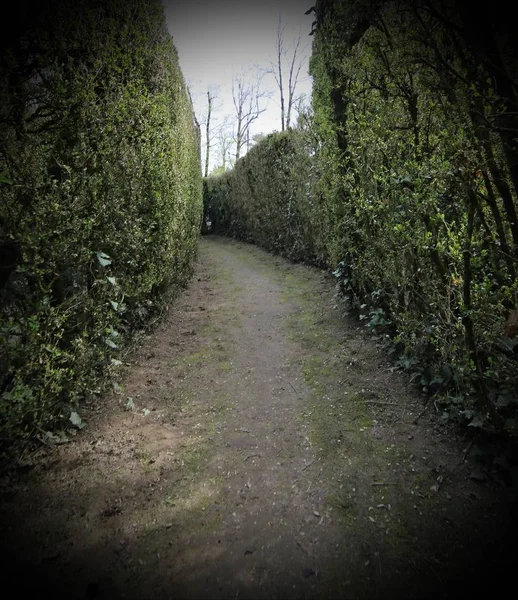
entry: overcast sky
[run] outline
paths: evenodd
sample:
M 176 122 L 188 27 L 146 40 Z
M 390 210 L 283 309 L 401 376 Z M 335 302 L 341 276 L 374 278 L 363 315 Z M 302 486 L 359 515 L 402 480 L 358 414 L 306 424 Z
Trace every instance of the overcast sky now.
M 198 118 L 202 119 L 205 111 L 207 86 L 220 86 L 221 108 L 216 112 L 220 120 L 226 114 L 232 114 L 231 84 L 233 75 L 256 65 L 265 70 L 276 57 L 276 33 L 279 13 L 286 28 L 285 38 L 287 49 L 300 32 L 306 56 L 310 56 L 312 39 L 309 35 L 313 18 L 304 14 L 313 4 L 312 0 L 163 0 L 168 27 L 179 55 L 180 65 L 191 91 Z M 268 110 L 252 125 L 252 133 L 269 133 L 280 128 L 280 114 L 278 95 L 273 77 L 266 76 L 263 83 L 265 88 L 272 91 L 274 95 L 268 102 Z M 301 73 L 304 80 L 296 91 L 310 93 L 311 82 L 307 72 L 307 59 Z

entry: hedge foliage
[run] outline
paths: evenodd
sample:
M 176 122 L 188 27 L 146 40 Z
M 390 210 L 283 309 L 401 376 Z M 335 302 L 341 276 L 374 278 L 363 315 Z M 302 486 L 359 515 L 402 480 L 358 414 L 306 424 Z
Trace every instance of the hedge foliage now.
M 267 249 L 295 260 L 317 261 L 321 253 L 316 236 L 319 220 L 319 207 L 315 204 L 309 181 L 309 173 L 315 167 L 311 158 L 311 137 L 301 129 L 268 135 L 237 162 L 233 170 L 206 179 L 204 186 L 205 209 L 212 217 L 216 232 L 256 243 Z
M 0 429 L 3 437 L 31 434 L 70 416 L 70 409 L 91 392 L 100 373 L 115 360 L 135 329 L 143 326 L 155 309 L 166 286 L 183 282 L 188 277 L 195 253 L 202 212 L 202 193 L 198 131 L 194 123 L 192 107 L 159 0 L 87 0 L 80 2 L 53 0 L 36 8 L 30 3 L 19 3 L 5 31 L 0 61 L 0 212 L 0 342 Z
M 234 171 L 207 182 L 206 195 L 220 213 L 222 230 L 254 241 L 298 260 L 323 260 L 338 276 L 342 290 L 357 307 L 370 327 L 383 335 L 390 332 L 404 357 L 401 361 L 425 388 L 449 392 L 447 408 L 475 426 L 495 426 L 517 431 L 516 412 L 518 389 L 517 367 L 518 263 L 518 136 L 517 65 L 506 17 L 492 10 L 475 15 L 466 3 L 400 0 L 371 2 L 363 1 L 319 0 L 316 4 L 316 30 L 310 68 L 314 80 L 312 134 L 294 131 L 269 137 L 235 165 Z M 303 138 L 316 140 L 305 145 Z

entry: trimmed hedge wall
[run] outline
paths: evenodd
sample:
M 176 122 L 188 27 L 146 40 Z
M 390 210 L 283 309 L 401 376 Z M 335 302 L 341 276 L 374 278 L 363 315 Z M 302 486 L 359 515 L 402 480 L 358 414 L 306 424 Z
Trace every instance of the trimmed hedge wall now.
M 315 163 L 310 159 L 311 149 L 310 135 L 300 130 L 292 130 L 281 133 L 271 134 L 255 146 L 241 159 L 237 162 L 233 171 L 205 179 L 205 200 L 206 210 L 213 217 L 215 232 L 254 242 L 269 250 L 276 252 L 294 260 L 323 261 L 323 242 L 319 234 L 320 210 L 311 191 L 310 177 Z
M 0 428 L 4 436 L 31 435 L 69 417 L 71 408 L 91 392 L 99 375 L 119 354 L 135 329 L 143 326 L 160 304 L 160 293 L 169 285 L 182 283 L 190 276 L 202 215 L 202 192 L 198 131 L 194 123 L 192 107 L 159 0 L 86 0 L 80 3 L 54 0 L 35 6 L 18 2 L 4 39 L 0 61 L 0 190 L 2 209 L 0 220 L 0 311 Z

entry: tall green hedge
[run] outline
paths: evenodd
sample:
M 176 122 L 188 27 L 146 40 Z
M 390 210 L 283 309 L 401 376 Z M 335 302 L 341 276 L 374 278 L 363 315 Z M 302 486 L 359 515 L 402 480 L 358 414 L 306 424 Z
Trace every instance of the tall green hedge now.
M 314 80 L 312 134 L 294 131 L 268 137 L 236 164 L 235 170 L 207 183 L 207 192 L 222 212 L 223 229 L 296 259 L 323 261 L 336 273 L 343 291 L 357 307 L 366 323 L 378 333 L 391 335 L 403 357 L 401 364 L 410 369 L 424 388 L 447 392 L 449 407 L 473 425 L 496 426 L 518 431 L 514 417 L 518 401 L 518 277 L 518 65 L 513 34 L 504 14 L 490 8 L 474 13 L 466 2 L 393 0 L 318 0 L 315 7 L 316 25 L 310 69 Z
M 35 6 L 19 2 L 5 32 L 0 61 L 0 249 L 0 343 L 0 427 L 4 436 L 33 433 L 71 413 L 69 408 L 90 393 L 98 374 L 117 357 L 134 330 L 146 322 L 159 302 L 160 293 L 167 285 L 187 279 L 195 253 L 202 211 L 199 139 L 187 90 L 159 0 L 86 0 L 80 3 L 54 0 Z
M 322 259 L 322 241 L 318 235 L 320 218 L 320 209 L 311 192 L 311 170 L 315 167 L 311 158 L 311 139 L 305 132 L 295 129 L 286 132 L 270 134 L 237 162 L 233 170 L 207 179 L 205 183 L 205 197 L 206 209 L 213 218 L 216 232 L 222 233 L 250 241 L 295 260 L 317 261 Z
M 518 393 L 517 348 L 508 325 L 518 305 L 517 145 L 509 131 L 518 133 L 516 85 L 516 55 L 509 54 L 505 17 L 489 9 L 485 17 L 474 13 L 464 2 L 412 2 L 405 0 L 377 2 L 322 0 L 316 4 L 317 24 L 311 67 L 315 83 L 313 98 L 316 122 L 324 151 L 320 153 L 321 189 L 326 199 L 330 265 L 340 269 L 343 286 L 370 305 L 372 322 L 390 319 L 399 342 L 408 354 L 423 359 L 422 385 L 449 385 L 451 404 L 460 406 L 468 420 L 477 416 L 502 424 Z M 483 46 L 493 36 L 491 48 Z M 516 428 L 511 418 L 506 425 Z

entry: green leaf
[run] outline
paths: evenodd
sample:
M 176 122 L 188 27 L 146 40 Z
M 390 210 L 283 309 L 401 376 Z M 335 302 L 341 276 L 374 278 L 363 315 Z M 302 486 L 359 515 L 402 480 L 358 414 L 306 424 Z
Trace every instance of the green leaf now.
M 132 410 L 136 407 L 135 406 L 133 399 L 134 398 L 128 397 L 127 402 L 125 406 L 126 410 Z
M 119 310 L 119 303 L 115 301 L 111 300 L 109 300 L 110 303 L 116 312 L 117 311 Z
M 70 419 L 71 423 L 79 429 L 85 428 L 85 424 L 82 420 L 78 413 L 74 411 L 72 411 L 70 417 Z
M 13 183 L 12 179 L 9 176 L 7 169 L 4 169 L 4 170 L 0 172 L 0 183 L 6 184 L 8 185 L 12 185 Z
M 113 263 L 112 262 L 111 258 L 106 254 L 103 252 L 98 252 L 96 253 L 99 263 L 104 267 L 109 265 Z
M 108 276 L 107 278 L 108 282 L 115 286 L 116 284 L 116 278 L 111 276 Z
M 46 440 L 52 443 L 57 444 L 63 444 L 69 442 L 69 439 L 66 434 L 62 431 L 58 431 L 54 433 L 50 431 L 46 431 L 48 432 L 45 432 L 45 436 Z
M 109 338 L 105 338 L 105 342 L 108 346 L 112 348 L 116 349 L 119 347 Z

